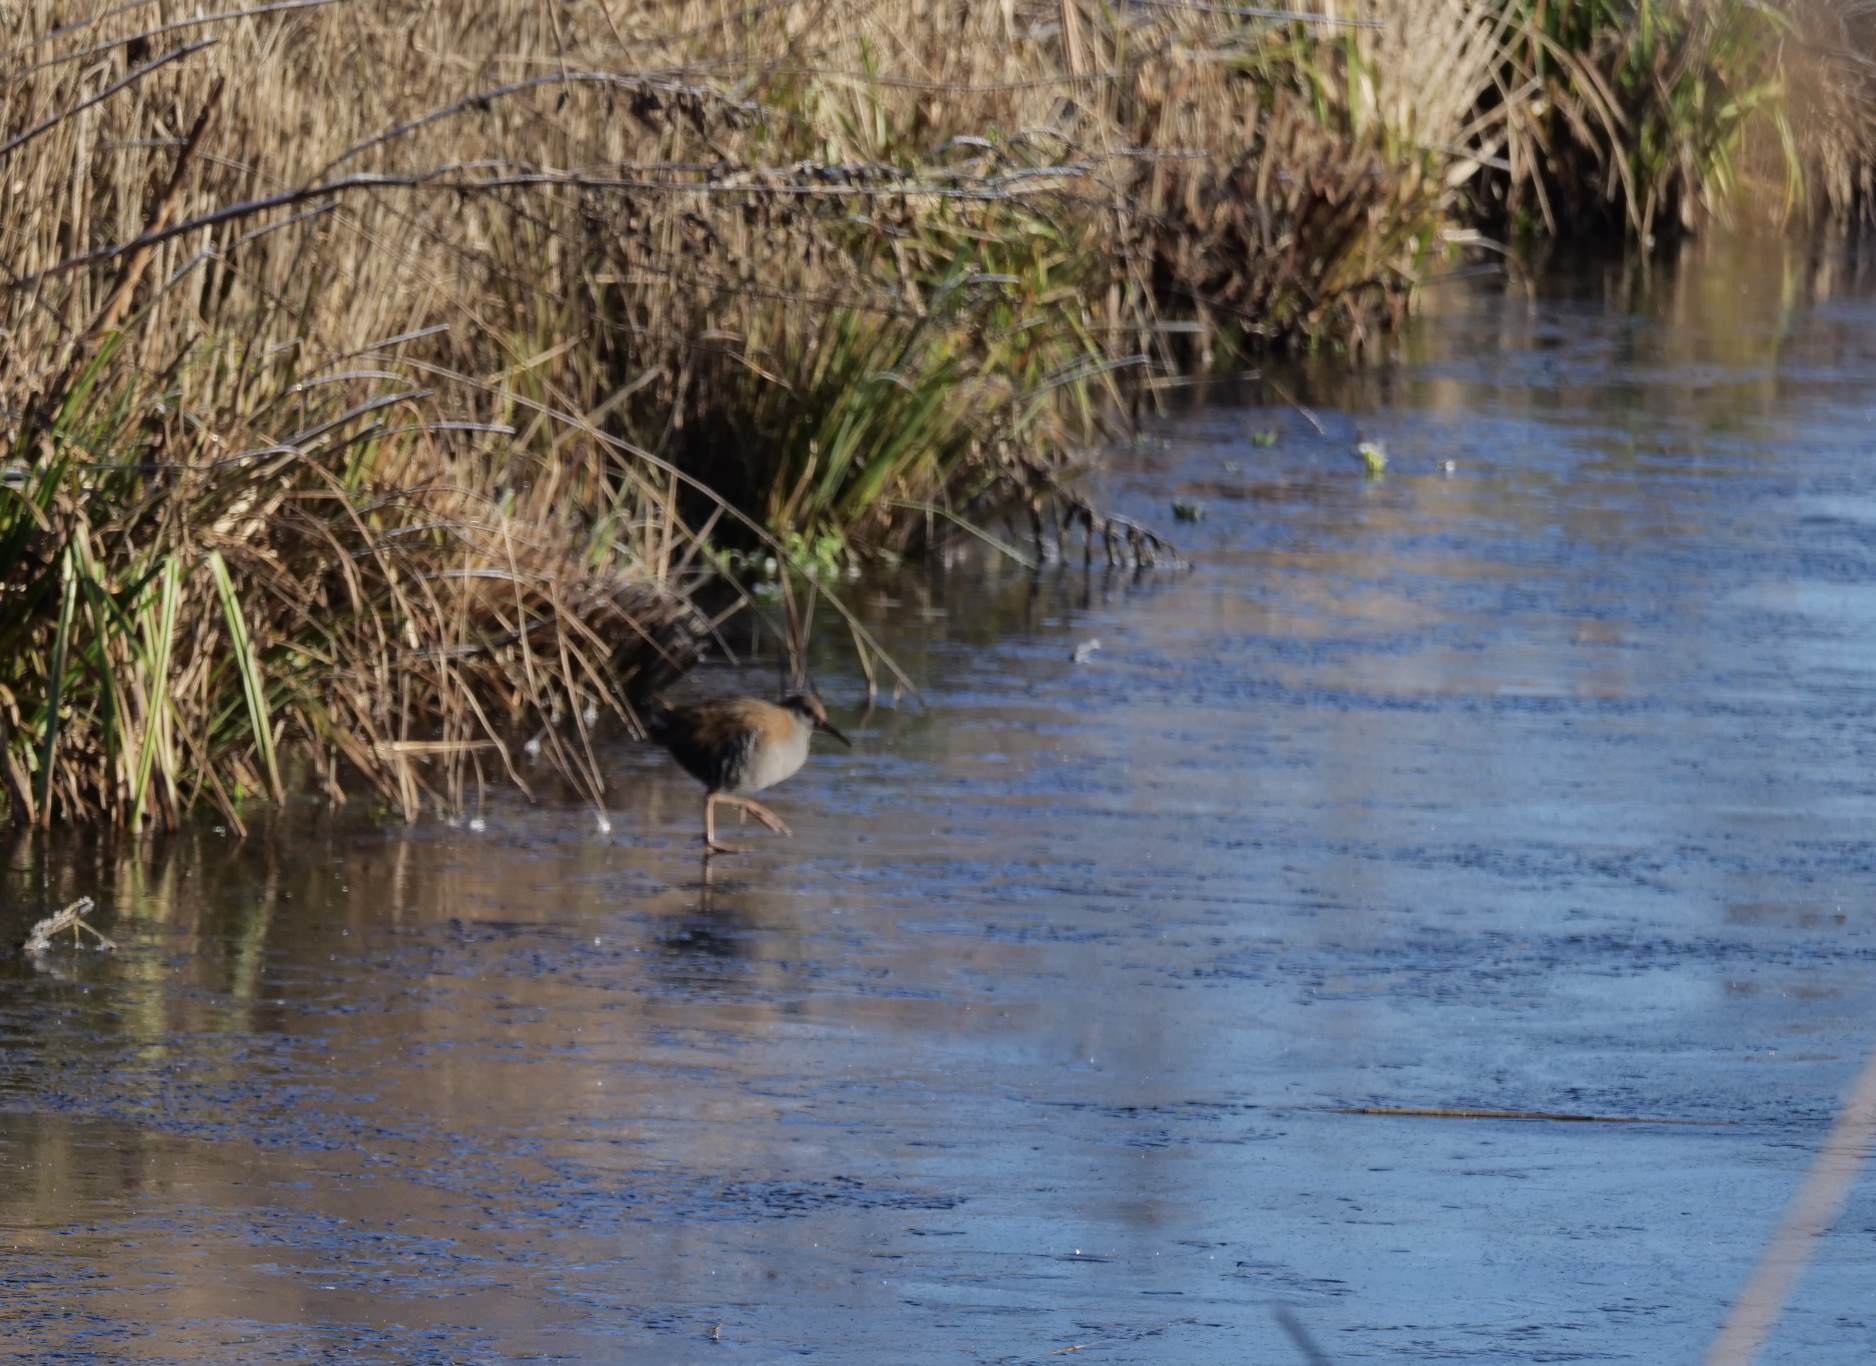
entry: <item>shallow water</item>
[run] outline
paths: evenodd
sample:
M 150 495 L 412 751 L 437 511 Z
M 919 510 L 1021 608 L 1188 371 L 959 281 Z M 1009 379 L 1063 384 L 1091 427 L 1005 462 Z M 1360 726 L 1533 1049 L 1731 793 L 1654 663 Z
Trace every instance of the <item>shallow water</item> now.
M 122 951 L 0 959 L 0 1355 L 37 1360 L 357 1362 L 1045 1361 L 1271 1364 L 1369 1360 L 1696 1362 L 1800 1181 L 1876 1035 L 1876 460 L 1876 292 L 1844 255 L 1720 244 L 1670 270 L 1574 269 L 1541 286 L 1447 285 L 1386 362 L 1352 373 L 1325 362 L 1285 375 L 1328 432 L 1252 390 L 1161 418 L 1101 478 L 1109 505 L 1165 526 L 1173 498 L 1202 501 L 1191 574 L 1022 573 L 977 562 L 857 586 L 854 598 L 921 680 L 932 706 L 859 714 L 853 671 L 827 641 L 822 686 L 858 747 L 822 752 L 774 798 L 797 838 L 745 833 L 746 854 L 699 875 L 696 789 L 658 756 L 617 744 L 612 834 L 575 804 L 498 799 L 482 832 L 303 810 L 238 842 L 202 826 L 145 860 L 77 839 L 11 848 L 0 930 L 90 892 Z M 1763 1358 L 1779 1363 L 1865 1363 L 1876 1349 L 1876 1177 L 1864 1175 Z M 1353 1107 L 1479 1107 L 1676 1121 L 1619 1124 L 1352 1115 Z M 772 689 L 772 665 L 700 672 L 694 692 Z M 1349 453 L 1358 433 L 1388 443 L 1387 476 L 1370 482 Z

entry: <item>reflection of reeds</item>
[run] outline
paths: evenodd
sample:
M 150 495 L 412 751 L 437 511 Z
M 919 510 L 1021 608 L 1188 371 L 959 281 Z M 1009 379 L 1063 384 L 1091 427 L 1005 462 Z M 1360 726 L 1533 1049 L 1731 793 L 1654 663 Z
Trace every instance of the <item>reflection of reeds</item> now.
M 1254 339 L 1332 336 L 1359 346 L 1466 237 L 1464 220 L 1614 203 L 1636 232 L 1724 205 L 1752 119 L 1764 113 L 1796 158 L 1823 155 L 1781 119 L 1784 18 L 1743 0 L 1535 5 L 1525 0 L 1352 0 L 1318 23 L 1161 2 L 1110 9 L 1070 0 L 939 9 L 892 0 L 765 4 L 729 13 L 694 0 L 560 11 L 515 2 L 404 12 L 318 0 L 217 17 L 158 0 L 71 22 L 51 0 L 28 0 L 0 40 L 0 394 L 7 462 L 0 488 L 0 718 L 13 814 L 169 821 L 203 795 L 226 812 L 310 776 L 335 791 L 341 759 L 408 815 L 430 794 L 456 802 L 520 724 L 599 800 L 584 720 L 590 705 L 688 666 L 702 630 L 686 595 L 730 541 L 774 533 L 773 550 L 819 561 L 904 544 L 976 498 L 1036 488 L 1119 401 L 1127 369 L 1187 366 Z M 1840 140 L 1825 183 L 1832 203 L 1854 198 L 1866 157 Z

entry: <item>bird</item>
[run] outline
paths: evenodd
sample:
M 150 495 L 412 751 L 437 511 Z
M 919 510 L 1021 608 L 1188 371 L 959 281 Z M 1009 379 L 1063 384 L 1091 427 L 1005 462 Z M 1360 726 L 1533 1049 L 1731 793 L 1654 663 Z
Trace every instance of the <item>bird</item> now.
M 793 831 L 767 808 L 744 794 L 770 788 L 796 773 L 806 761 L 814 732 L 825 732 L 851 749 L 851 741 L 829 721 L 823 704 L 812 693 L 802 693 L 772 703 L 749 697 L 737 697 L 672 708 L 653 698 L 645 708 L 646 729 L 651 738 L 664 746 L 685 770 L 705 785 L 704 840 L 707 854 L 739 852 L 716 841 L 714 819 L 719 801 L 753 815 L 771 830 L 790 837 Z

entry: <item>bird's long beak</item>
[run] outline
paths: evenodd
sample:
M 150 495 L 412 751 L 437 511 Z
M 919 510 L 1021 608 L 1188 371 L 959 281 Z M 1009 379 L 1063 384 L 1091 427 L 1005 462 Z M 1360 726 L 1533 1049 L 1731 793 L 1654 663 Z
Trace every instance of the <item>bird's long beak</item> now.
M 848 748 L 852 748 L 851 741 L 836 727 L 830 722 L 822 721 L 816 724 L 815 729 L 827 733 Z

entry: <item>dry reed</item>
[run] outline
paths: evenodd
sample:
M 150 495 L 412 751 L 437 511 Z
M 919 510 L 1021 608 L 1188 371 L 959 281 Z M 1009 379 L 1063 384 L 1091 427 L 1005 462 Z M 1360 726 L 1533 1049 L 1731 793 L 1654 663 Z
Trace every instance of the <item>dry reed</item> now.
M 357 0 L 287 0 L 206 14 L 172 0 L 72 12 L 49 0 L 0 3 L 0 382 L 7 464 L 0 482 L 0 726 L 13 816 L 172 822 L 204 795 L 234 821 L 250 796 L 283 796 L 296 763 L 335 795 L 349 766 L 411 818 L 428 797 L 459 810 L 527 732 L 604 808 L 586 718 L 687 669 L 707 636 L 692 597 L 755 540 L 803 565 L 893 549 L 984 499 L 1044 488 L 1123 399 L 1129 370 L 1185 368 L 1261 340 L 1329 337 L 1358 348 L 1476 237 L 1472 224 L 1609 203 L 1639 231 L 1724 206 L 1753 110 L 1779 112 L 1781 41 L 1742 0 L 1642 0 L 1638 9 L 1498 0 L 1347 0 L 1310 19 L 1166 0 L 1109 8 L 1080 1 L 781 0 L 732 11 L 698 2 L 393 6 Z M 1853 210 L 1867 181 L 1864 143 L 1813 140 L 1831 205 Z M 1116 529 L 1071 500 L 1089 540 Z M 1846 78 L 1829 121 L 1863 106 Z M 1638 48 L 1636 20 L 1653 16 L 1656 47 Z M 1152 546 L 1135 527 L 1120 554 Z

